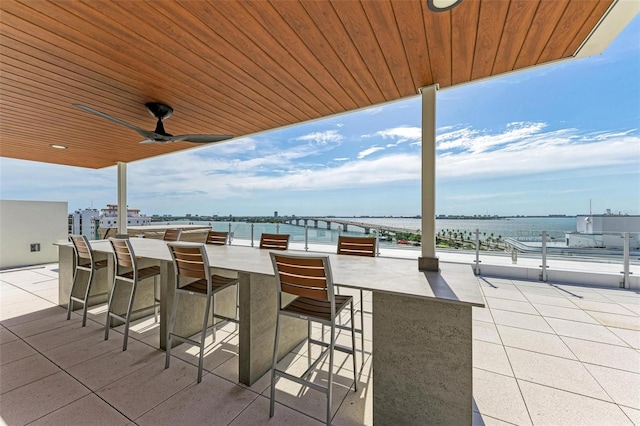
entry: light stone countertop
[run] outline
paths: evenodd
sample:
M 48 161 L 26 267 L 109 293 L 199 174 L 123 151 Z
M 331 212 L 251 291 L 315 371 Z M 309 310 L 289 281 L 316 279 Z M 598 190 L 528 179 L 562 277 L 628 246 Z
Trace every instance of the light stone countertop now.
M 340 286 L 420 298 L 436 299 L 443 302 L 483 307 L 484 305 L 477 279 L 469 265 L 440 262 L 440 272 L 419 272 L 416 260 L 381 257 L 346 256 L 335 254 L 289 251 L 293 254 L 299 255 L 303 253 L 310 256 L 329 256 L 334 283 Z M 207 250 L 211 267 L 227 270 L 274 276 L 269 250 L 235 245 L 218 246 L 208 245 Z M 156 239 L 130 238 L 136 256 L 166 261 L 170 261 L 171 257 L 165 241 Z M 97 252 L 113 252 L 107 240 L 91 241 L 92 249 Z

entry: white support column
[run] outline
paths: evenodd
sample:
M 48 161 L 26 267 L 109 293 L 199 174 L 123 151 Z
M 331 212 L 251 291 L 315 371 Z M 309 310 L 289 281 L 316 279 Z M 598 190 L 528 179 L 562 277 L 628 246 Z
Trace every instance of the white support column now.
M 436 221 L 435 195 L 436 191 L 435 184 L 436 175 L 435 171 L 436 163 L 436 95 L 439 86 L 435 84 L 420 89 L 422 97 L 422 181 L 421 186 L 422 208 L 422 239 L 421 243 L 422 251 L 419 261 L 419 269 L 435 271 L 439 270 L 439 264 L 435 249 Z
M 117 230 L 117 235 L 127 235 L 127 182 L 126 163 L 122 162 L 117 163 L 118 188 L 117 201 L 118 199 L 117 222 L 118 223 Z

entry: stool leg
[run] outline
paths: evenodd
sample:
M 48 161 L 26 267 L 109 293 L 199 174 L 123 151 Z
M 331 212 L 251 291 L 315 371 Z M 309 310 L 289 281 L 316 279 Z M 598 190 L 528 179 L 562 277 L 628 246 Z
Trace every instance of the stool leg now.
M 209 297 L 208 295 L 207 299 L 204 318 L 203 324 L 202 333 L 200 344 L 200 353 L 198 369 L 198 374 L 197 383 L 200 383 L 202 379 L 202 374 L 203 364 L 204 352 L 206 333 L 209 316 L 212 299 L 214 300 L 214 308 L 215 306 L 215 300 L 213 296 Z M 214 342 L 215 340 L 215 323 L 214 325 Z
M 105 326 L 105 340 L 108 340 L 111 323 L 111 318 L 110 314 L 111 312 L 112 304 L 118 281 L 117 278 L 114 278 L 113 286 L 112 286 L 108 302 L 108 306 L 106 319 Z
M 74 272 L 74 274 L 72 284 L 70 291 L 68 307 L 67 312 L 67 320 L 70 320 L 70 316 L 72 311 L 73 311 L 73 304 L 74 302 L 72 298 L 73 297 L 73 293 L 75 289 L 78 275 L 78 269 L 76 268 Z
M 310 320 L 307 320 L 308 328 L 308 334 L 307 343 L 308 351 L 307 349 L 308 357 L 307 355 L 308 360 L 308 364 L 310 367 L 311 363 L 311 343 L 312 323 Z
M 355 335 L 354 316 L 354 312 L 353 299 L 350 303 L 351 324 L 352 346 L 352 352 L 354 375 L 354 391 L 358 392 L 357 391 L 357 381 L 356 358 L 356 342 Z M 363 357 L 362 361 L 364 364 L 364 345 L 363 348 Z
M 154 294 L 153 298 L 154 308 L 154 322 L 158 322 L 158 308 L 157 285 L 157 274 L 153 279 Z
M 280 316 L 278 313 L 276 320 L 276 328 L 274 346 L 273 360 L 272 364 L 271 379 L 270 402 L 270 412 L 269 417 L 273 417 L 274 413 L 275 399 L 275 389 L 276 369 L 277 363 L 278 347 L 280 328 Z M 277 303 L 280 305 L 280 302 Z
M 212 336 L 214 343 L 216 340 L 216 329 L 217 327 L 215 315 L 215 293 L 211 294 L 211 298 L 213 302 L 213 307 L 214 315 L 212 319 Z M 209 301 L 208 299 L 206 308 L 207 310 L 207 315 L 205 315 L 205 329 L 206 331 L 206 326 L 208 322 L 209 312 Z M 203 335 L 203 343 L 204 341 L 204 333 Z
M 133 307 L 137 285 L 137 280 L 135 278 L 131 285 L 132 285 L 130 298 L 126 316 L 123 347 L 123 352 L 127 349 L 128 338 L 130 322 L 131 314 Z
M 361 356 L 362 366 L 364 366 L 365 357 L 364 334 L 364 298 L 363 291 L 364 290 L 360 289 L 360 309 L 361 331 Z M 353 316 L 352 318 L 352 323 L 353 321 Z M 355 351 L 355 345 L 354 347 L 354 351 Z M 354 357 L 355 357 L 355 353 L 354 352 Z
M 166 352 L 165 369 L 169 367 L 170 361 L 170 354 L 172 346 L 172 339 L 171 339 L 175 323 L 177 309 L 179 292 L 176 292 L 173 299 L 171 313 L 169 323 L 167 329 L 166 348 Z
M 331 405 L 332 395 L 333 373 L 334 354 L 335 342 L 335 318 L 331 325 L 330 330 L 331 337 L 330 335 L 329 358 L 329 364 L 328 381 L 326 394 L 327 398 L 327 426 L 331 426 Z
M 88 305 L 88 300 L 92 283 L 93 275 L 93 267 L 89 273 L 89 276 L 85 293 L 84 298 L 83 306 L 83 310 L 82 327 L 86 327 L 86 320 Z

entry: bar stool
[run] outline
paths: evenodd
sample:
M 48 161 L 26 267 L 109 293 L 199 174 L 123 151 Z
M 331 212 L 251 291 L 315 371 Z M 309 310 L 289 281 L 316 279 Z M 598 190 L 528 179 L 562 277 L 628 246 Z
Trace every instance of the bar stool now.
M 272 234 L 262 233 L 261 236 L 259 248 L 261 249 L 282 250 L 287 250 L 289 242 L 290 236 L 289 234 Z
M 67 320 L 69 320 L 73 309 L 74 301 L 83 305 L 82 328 L 86 325 L 88 302 L 89 297 L 93 297 L 108 294 L 106 292 L 90 295 L 93 280 L 94 272 L 106 267 L 109 261 L 105 260 L 94 260 L 90 244 L 86 236 L 71 234 L 68 239 L 72 242 L 76 260 L 72 286 L 70 292 L 67 313 Z M 76 294 L 82 289 L 79 286 L 79 271 L 84 271 L 88 273 L 88 277 L 82 298 Z
M 167 243 L 171 254 L 175 272 L 175 295 L 173 301 L 170 319 L 167 331 L 166 346 L 166 357 L 165 368 L 169 368 L 172 343 L 173 338 L 200 347 L 197 383 L 201 383 L 206 332 L 208 328 L 209 316 L 212 304 L 214 311 L 213 336 L 214 342 L 216 329 L 215 318 L 219 318 L 238 323 L 237 316 L 237 301 L 236 305 L 236 318 L 230 318 L 215 314 L 215 295 L 230 286 L 238 284 L 238 279 L 225 277 L 211 273 L 206 249 L 204 244 L 190 243 Z M 200 341 L 178 335 L 173 333 L 176 317 L 178 299 L 180 295 L 206 297 L 206 304 Z M 182 285 L 184 281 L 188 281 L 186 285 Z
M 277 285 L 277 305 L 276 328 L 271 379 L 270 418 L 274 416 L 275 396 L 275 384 L 277 375 L 326 394 L 327 400 L 327 425 L 331 424 L 331 408 L 333 377 L 333 365 L 334 351 L 338 350 L 351 355 L 353 359 L 354 381 L 354 389 L 357 393 L 357 378 L 355 354 L 355 338 L 353 300 L 352 296 L 334 295 L 334 285 L 328 256 L 311 257 L 307 256 L 278 254 L 270 252 Z M 301 376 L 296 376 L 277 369 L 278 349 L 281 316 L 287 316 L 308 321 L 308 344 L 318 344 L 325 348 L 319 356 Z M 337 320 L 340 314 L 348 306 L 350 307 L 352 348 L 340 346 L 335 343 Z M 329 370 L 327 387 L 323 386 L 306 379 L 327 355 L 329 356 Z M 330 326 L 330 342 L 325 342 L 311 339 L 311 321 Z M 285 306 L 282 305 L 282 292 L 299 296 Z
M 361 237 L 339 236 L 337 248 L 337 255 L 345 255 L 371 257 L 375 257 L 377 250 L 377 239 L 370 237 Z M 364 357 L 364 313 L 372 314 L 372 312 L 364 310 L 364 303 L 363 290 L 360 288 L 360 309 L 355 311 L 359 312 L 361 324 L 361 328 L 355 330 L 361 334 L 361 344 L 362 364 L 364 365 L 365 358 Z M 339 328 L 346 328 L 339 325 Z
M 211 230 L 212 231 L 208 231 L 205 242 L 206 244 L 215 245 L 226 245 L 228 240 L 228 232 L 219 231 L 215 231 Z
M 181 237 L 182 229 L 166 229 L 163 236 L 163 240 L 166 241 L 179 241 Z
M 107 315 L 107 320 L 105 326 L 105 340 L 108 340 L 111 320 L 111 318 L 115 318 L 125 322 L 123 352 L 127 349 L 128 338 L 131 314 L 154 307 L 155 322 L 157 322 L 158 316 L 159 300 L 156 289 L 156 277 L 160 275 L 160 266 L 151 266 L 139 269 L 137 264 L 137 260 L 129 239 L 122 239 L 110 238 L 109 240 L 113 249 L 116 266 L 114 276 L 114 280 L 109 299 Z M 133 311 L 133 307 L 135 299 L 138 283 L 153 276 L 154 300 L 153 305 Z M 113 301 L 115 293 L 119 283 L 121 284 L 125 283 L 130 285 L 130 294 L 126 312 L 122 313 L 117 313 L 113 312 Z

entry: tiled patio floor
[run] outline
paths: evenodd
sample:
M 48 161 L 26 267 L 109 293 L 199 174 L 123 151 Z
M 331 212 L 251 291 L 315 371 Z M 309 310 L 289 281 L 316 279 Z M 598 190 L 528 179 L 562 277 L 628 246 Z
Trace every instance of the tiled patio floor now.
M 128 351 L 121 352 L 122 334 L 115 331 L 108 341 L 103 341 L 104 307 L 93 308 L 86 328 L 82 328 L 77 312 L 66 322 L 66 311 L 57 306 L 57 265 L 0 272 L 0 424 L 69 425 L 186 424 L 256 425 L 260 424 L 293 425 L 321 424 L 324 417 L 324 396 L 281 379 L 278 385 L 276 413 L 271 420 L 268 415 L 268 374 L 250 388 L 237 384 L 237 335 L 232 324 L 218 332 L 218 342 L 207 351 L 203 381 L 196 385 L 197 356 L 194 349 L 181 345 L 172 352 L 171 368 L 164 370 L 164 352 L 158 350 L 159 332 L 153 319 L 138 321 L 132 328 Z M 474 310 L 474 425 L 510 424 L 525 425 L 640 425 L 640 293 L 634 291 L 479 277 L 488 308 Z M 349 359 L 337 355 L 338 373 L 334 387 L 334 424 L 372 424 L 372 400 L 371 359 L 367 356 L 357 392 L 350 389 L 352 378 Z M 297 352 L 281 362 L 293 371 L 307 368 L 306 344 Z M 319 381 L 327 380 L 322 370 L 314 378 Z M 365 308 L 370 308 L 370 299 L 365 301 Z

